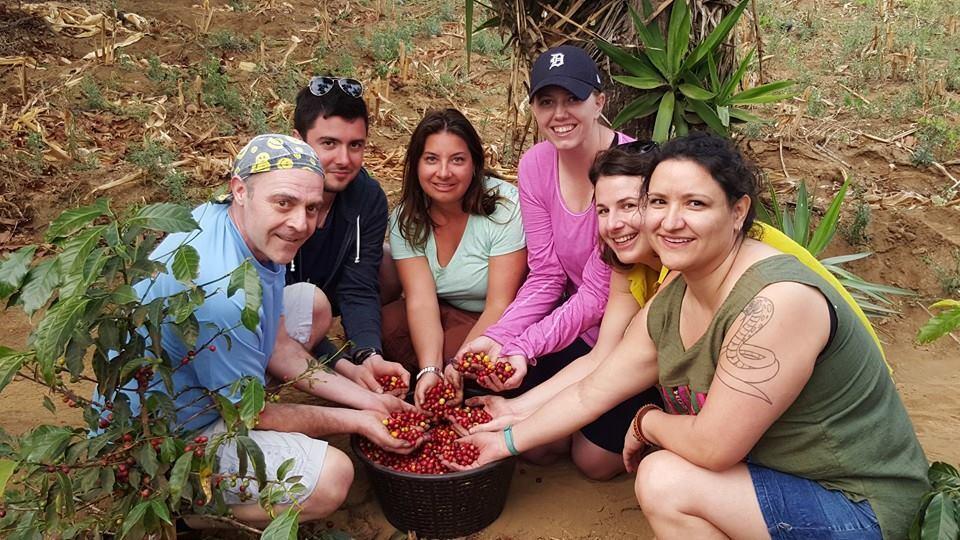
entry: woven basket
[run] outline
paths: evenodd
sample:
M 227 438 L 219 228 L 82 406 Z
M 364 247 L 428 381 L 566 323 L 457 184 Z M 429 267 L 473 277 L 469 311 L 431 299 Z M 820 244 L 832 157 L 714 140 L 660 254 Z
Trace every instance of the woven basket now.
M 359 437 L 355 435 L 351 437 L 351 447 L 365 467 L 384 514 L 388 521 L 400 531 L 415 531 L 420 538 L 455 538 L 469 535 L 481 530 L 498 518 L 504 508 L 516 461 L 513 457 L 485 465 L 473 470 L 435 475 L 417 474 L 395 471 L 372 462 L 359 448 Z

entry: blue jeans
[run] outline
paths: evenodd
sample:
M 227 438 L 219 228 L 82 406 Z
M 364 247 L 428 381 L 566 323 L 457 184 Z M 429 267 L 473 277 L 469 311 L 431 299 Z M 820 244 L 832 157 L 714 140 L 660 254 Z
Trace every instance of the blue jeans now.
M 813 539 L 832 540 L 855 540 L 882 539 L 877 518 L 868 501 L 855 502 L 847 498 L 842 492 L 828 489 L 814 481 L 770 469 L 751 463 L 747 464 L 768 532 L 773 540 Z

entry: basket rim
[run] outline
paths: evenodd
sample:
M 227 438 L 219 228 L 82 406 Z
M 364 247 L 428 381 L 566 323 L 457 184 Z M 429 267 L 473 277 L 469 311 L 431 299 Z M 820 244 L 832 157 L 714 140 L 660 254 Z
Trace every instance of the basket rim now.
M 360 434 L 353 433 L 350 437 L 350 442 L 351 448 L 356 456 L 366 465 L 379 471 L 395 476 L 408 479 L 441 480 L 455 480 L 475 475 L 515 462 L 517 456 L 509 456 L 500 460 L 494 461 L 473 469 L 462 471 L 452 471 L 447 473 L 439 474 L 411 473 L 392 469 L 374 462 L 360 450 L 359 446 Z

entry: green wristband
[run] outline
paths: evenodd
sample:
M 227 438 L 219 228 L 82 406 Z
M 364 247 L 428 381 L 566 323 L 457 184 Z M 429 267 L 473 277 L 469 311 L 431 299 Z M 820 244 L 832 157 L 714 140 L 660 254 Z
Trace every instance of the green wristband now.
M 512 430 L 512 425 L 507 427 L 503 430 L 505 441 L 506 446 L 508 450 L 511 455 L 516 456 L 520 455 L 520 453 L 517 449 L 514 442 Z

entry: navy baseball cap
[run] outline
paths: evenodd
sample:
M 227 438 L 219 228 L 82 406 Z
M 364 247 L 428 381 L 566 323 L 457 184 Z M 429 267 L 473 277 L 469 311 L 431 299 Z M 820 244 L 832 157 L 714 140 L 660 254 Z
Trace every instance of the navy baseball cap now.
M 538 91 L 547 86 L 559 86 L 569 91 L 580 100 L 584 100 L 595 90 L 601 90 L 601 77 L 597 66 L 593 59 L 581 48 L 569 44 L 552 48 L 543 53 L 536 59 L 531 72 L 531 88 L 528 97 L 531 101 Z

